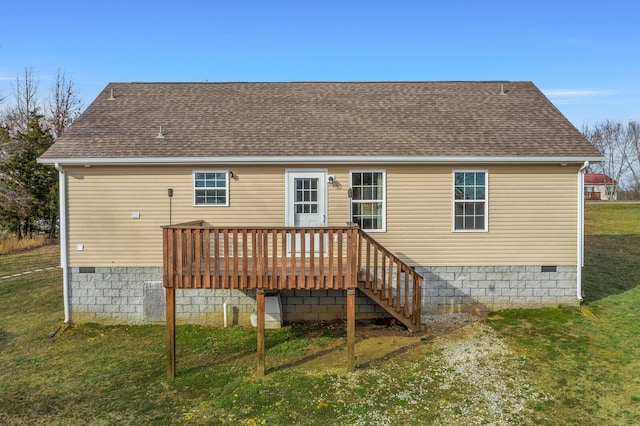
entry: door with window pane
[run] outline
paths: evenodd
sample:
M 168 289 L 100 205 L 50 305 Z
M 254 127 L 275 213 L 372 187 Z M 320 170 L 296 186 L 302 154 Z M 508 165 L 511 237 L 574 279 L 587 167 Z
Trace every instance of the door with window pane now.
M 326 191 L 326 172 L 312 172 L 297 171 L 295 172 L 288 172 L 287 226 L 304 227 L 321 227 L 326 226 L 326 200 L 327 196 Z M 304 243 L 306 253 L 312 252 L 310 245 L 311 245 L 309 236 L 306 236 Z M 318 237 L 315 237 L 313 247 L 313 252 L 319 252 L 321 245 Z M 297 236 L 296 243 L 296 252 L 300 252 L 301 243 L 300 236 Z

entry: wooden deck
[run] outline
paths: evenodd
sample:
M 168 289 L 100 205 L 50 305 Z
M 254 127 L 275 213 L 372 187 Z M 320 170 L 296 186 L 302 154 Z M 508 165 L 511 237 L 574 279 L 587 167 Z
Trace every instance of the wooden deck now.
M 421 311 L 422 277 L 409 266 L 363 231 L 354 226 L 311 228 L 287 227 L 268 227 L 218 228 L 201 221 L 163 227 L 163 279 L 166 290 L 168 377 L 175 377 L 175 289 L 224 289 L 255 290 L 258 315 L 258 375 L 264 374 L 264 292 L 295 289 L 318 290 L 346 290 L 347 304 L 347 339 L 348 369 L 352 372 L 354 366 L 353 349 L 355 334 L 355 296 L 357 288 L 412 330 L 421 328 Z
M 377 303 L 410 328 L 420 327 L 422 277 L 393 254 L 378 243 L 370 236 L 356 227 L 287 228 L 215 228 L 202 221 L 183 224 L 163 227 L 164 255 L 164 287 L 169 288 L 187 289 L 290 290 L 296 289 L 317 290 L 344 290 L 358 288 Z

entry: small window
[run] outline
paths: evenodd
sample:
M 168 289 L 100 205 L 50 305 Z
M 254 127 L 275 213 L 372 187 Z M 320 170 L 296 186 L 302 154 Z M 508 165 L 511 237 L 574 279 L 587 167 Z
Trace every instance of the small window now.
M 194 206 L 228 206 L 228 171 L 193 171 L 194 195 Z
M 453 227 L 454 231 L 487 231 L 488 216 L 487 199 L 488 176 L 486 171 L 455 171 L 454 174 Z
M 295 186 L 295 199 L 294 203 L 295 207 L 295 213 L 300 214 L 305 213 L 318 214 L 318 178 L 294 178 Z
M 384 171 L 351 171 L 351 188 L 352 192 L 351 205 L 351 221 L 359 226 L 362 230 L 377 231 L 385 231 L 385 175 Z

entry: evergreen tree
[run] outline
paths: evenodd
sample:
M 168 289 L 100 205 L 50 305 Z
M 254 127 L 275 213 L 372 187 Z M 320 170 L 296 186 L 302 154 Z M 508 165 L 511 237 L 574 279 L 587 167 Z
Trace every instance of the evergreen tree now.
M 57 173 L 52 167 L 38 164 L 36 160 L 41 155 L 50 147 L 54 140 L 51 132 L 42 126 L 42 116 L 32 111 L 25 132 L 17 132 L 12 138 L 7 128 L 3 128 L 2 139 L 2 157 L 0 161 L 0 192 L 0 217 L 5 228 L 15 232 L 20 239 L 42 229 L 48 231 L 50 236 L 54 236 L 56 228 L 58 204 L 57 189 Z

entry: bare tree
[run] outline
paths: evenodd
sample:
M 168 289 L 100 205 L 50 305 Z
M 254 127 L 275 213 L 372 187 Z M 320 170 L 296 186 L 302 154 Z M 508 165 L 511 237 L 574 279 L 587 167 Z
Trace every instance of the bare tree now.
M 8 112 L 6 117 L 7 121 L 7 125 L 13 137 L 18 132 L 26 132 L 30 122 L 34 115 L 38 114 L 39 107 L 38 102 L 38 95 L 39 81 L 35 75 L 33 68 L 25 67 L 23 78 L 17 77 L 14 89 L 15 103 L 15 107 Z
M 1 95 L 0 96 L 0 103 L 2 103 L 4 101 L 5 97 Z M 0 48 L 4 47 L 2 46 L 4 45 L 0 44 Z
M 82 103 L 75 93 L 74 84 L 72 80 L 67 78 L 64 72 L 58 71 L 49 102 L 49 116 L 48 121 L 51 127 L 55 139 L 59 138 L 73 121 L 79 116 L 82 107 Z
M 624 187 L 631 187 L 638 183 L 640 175 L 638 152 L 638 123 L 633 121 L 626 125 L 621 122 L 608 121 L 601 123 L 596 123 L 593 127 L 583 126 L 582 132 L 585 136 L 604 156 L 604 162 L 594 165 L 592 170 L 606 175 L 615 180 L 614 185 L 607 185 L 607 195 L 611 197 L 616 192 L 618 184 Z
M 33 205 L 33 197 L 25 187 L 26 186 L 14 178 L 0 171 L 0 225 L 15 233 L 19 239 L 24 238 L 26 224 L 23 218 L 28 217 Z
M 636 121 L 631 121 L 628 123 L 626 135 L 628 139 L 628 143 L 632 146 L 632 150 L 633 154 L 630 159 L 630 171 L 633 181 L 631 186 L 634 190 L 634 194 L 636 199 L 640 198 L 640 123 Z

